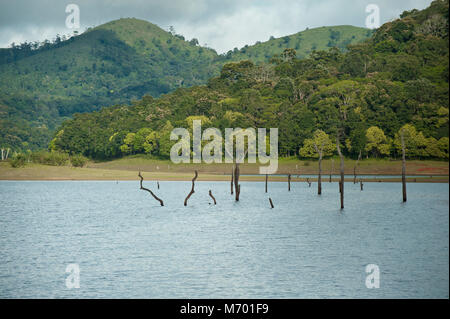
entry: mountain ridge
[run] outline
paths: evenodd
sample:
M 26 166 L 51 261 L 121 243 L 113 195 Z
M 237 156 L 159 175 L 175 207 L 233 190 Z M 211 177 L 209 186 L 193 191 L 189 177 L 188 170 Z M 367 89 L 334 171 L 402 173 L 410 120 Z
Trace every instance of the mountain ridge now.
M 267 41 L 259 45 L 245 47 L 231 54 L 219 55 L 212 49 L 199 46 L 196 38 L 186 42 L 183 36 L 170 33 L 147 21 L 134 18 L 125 18 L 112 21 L 90 29 L 77 36 L 68 39 L 58 38 L 52 43 L 45 41 L 41 44 L 31 43 L 22 44 L 10 49 L 0 49 L 0 144 L 17 149 L 33 149 L 45 147 L 54 129 L 65 119 L 73 114 L 98 110 L 102 107 L 118 104 L 128 103 L 147 94 L 157 97 L 181 87 L 206 84 L 207 80 L 219 74 L 221 66 L 228 62 L 250 59 L 257 63 L 267 62 L 273 55 L 282 53 L 283 49 L 302 41 L 297 38 L 304 32 L 306 40 L 315 29 L 306 30 L 293 35 Z M 314 49 L 326 49 L 327 43 L 333 39 L 327 37 L 323 39 L 313 48 L 313 42 L 304 40 L 299 56 L 309 54 Z M 355 27 L 350 27 L 357 35 L 349 43 L 362 41 L 367 30 Z M 326 27 L 323 31 L 324 38 L 332 31 L 336 34 L 341 33 L 342 27 Z
M 313 52 L 308 58 L 299 59 L 293 49 L 286 49 L 268 63 L 256 64 L 247 60 L 224 64 L 219 76 L 211 78 L 206 85 L 178 89 L 157 99 L 147 96 L 129 106 L 120 105 L 104 108 L 97 112 L 78 114 L 61 126 L 50 144 L 52 150 L 84 155 L 96 159 L 109 159 L 129 154 L 144 153 L 167 158 L 171 147 L 170 134 L 173 127 L 184 127 L 190 131 L 193 119 L 202 119 L 202 128 L 215 127 L 222 131 L 230 127 L 277 127 L 279 131 L 279 155 L 284 156 L 300 155 L 314 158 L 313 137 L 329 134 L 331 146 L 335 145 L 333 140 L 340 138 L 343 154 L 356 158 L 360 155 L 399 157 L 399 129 L 407 131 L 407 156 L 414 158 L 431 158 L 448 159 L 449 82 L 448 1 L 437 0 L 425 11 L 405 12 L 400 19 L 382 25 L 369 40 L 349 46 L 347 53 L 334 49 Z

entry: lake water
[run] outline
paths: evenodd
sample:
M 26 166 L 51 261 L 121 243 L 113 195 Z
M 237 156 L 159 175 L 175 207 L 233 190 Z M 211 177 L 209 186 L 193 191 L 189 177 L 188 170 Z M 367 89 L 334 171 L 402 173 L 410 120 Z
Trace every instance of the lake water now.
M 231 196 L 229 182 L 199 182 L 186 208 L 182 204 L 191 186 L 191 182 L 160 182 L 161 189 L 157 192 L 167 205 L 163 208 L 146 192 L 139 190 L 139 182 L 102 182 L 98 181 L 36 182 L 0 181 L 0 298 L 326 298 L 449 298 L 449 184 L 408 184 L 408 203 L 401 203 L 401 183 L 367 183 L 362 193 L 358 184 L 345 183 L 346 208 L 342 213 L 339 209 L 338 184 L 323 183 L 323 196 L 317 197 L 315 183 L 310 189 L 306 183 L 293 183 L 291 192 L 287 193 L 287 183 L 269 183 L 269 195 L 264 193 L 264 183 L 242 182 L 241 201 L 237 203 Z M 80 289 L 66 288 L 66 265 L 76 263 L 80 269 Z M 369 264 L 377 264 L 380 274 L 379 289 L 367 289 L 365 267 Z M 219 204 L 210 206 L 209 189 L 213 192 Z M 143 182 L 145 186 L 156 190 L 156 182 Z M 273 199 L 275 209 L 270 209 L 268 196 Z

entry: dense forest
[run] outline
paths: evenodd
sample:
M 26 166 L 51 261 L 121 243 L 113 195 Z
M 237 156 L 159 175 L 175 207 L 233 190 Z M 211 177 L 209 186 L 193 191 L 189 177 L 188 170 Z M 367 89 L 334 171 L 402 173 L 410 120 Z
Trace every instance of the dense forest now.
M 250 61 L 225 64 L 219 76 L 210 79 L 206 85 L 178 89 L 157 99 L 148 95 L 131 106 L 119 105 L 108 107 L 93 113 L 75 114 L 74 118 L 63 123 L 50 144 L 50 149 L 82 154 L 95 159 L 108 159 L 128 154 L 145 153 L 168 157 L 172 143 L 169 137 L 173 127 L 191 127 L 192 119 L 199 118 L 203 120 L 203 128 L 212 127 L 223 129 L 227 127 L 279 127 L 279 151 L 282 156 L 297 155 L 305 157 L 314 156 L 314 152 L 308 151 L 312 139 L 324 132 L 331 142 L 339 134 L 346 155 L 356 157 L 361 153 L 366 156 L 397 156 L 400 149 L 398 131 L 403 127 L 408 134 L 408 156 L 418 158 L 448 158 L 448 137 L 449 77 L 448 2 L 439 0 L 423 11 L 404 12 L 399 19 L 382 25 L 367 42 L 349 46 L 345 54 L 335 47 L 325 51 L 313 51 L 307 59 L 297 59 L 295 48 L 285 49 L 282 54 L 273 56 L 270 62 L 257 65 Z
M 268 62 L 272 55 L 281 53 L 286 47 L 295 47 L 299 57 L 304 57 L 314 49 L 323 49 L 334 46 L 344 48 L 348 44 L 365 40 L 372 33 L 366 29 L 348 26 L 327 27 L 308 30 L 278 39 L 273 38 L 265 42 L 231 51 L 225 54 L 219 55 L 212 49 L 200 46 L 197 39 L 187 40 L 172 29 L 168 32 L 151 23 L 141 20 L 128 18 L 113 21 L 89 30 L 80 35 L 68 37 L 58 35 L 53 41 L 13 44 L 11 48 L 0 50 L 0 146 L 9 147 L 16 151 L 36 150 L 46 148 L 57 126 L 73 114 L 98 110 L 102 107 L 118 104 L 128 104 L 134 99 L 140 99 L 146 94 L 156 97 L 183 87 L 204 84 L 212 77 L 220 74 L 221 67 L 227 62 L 245 59 Z

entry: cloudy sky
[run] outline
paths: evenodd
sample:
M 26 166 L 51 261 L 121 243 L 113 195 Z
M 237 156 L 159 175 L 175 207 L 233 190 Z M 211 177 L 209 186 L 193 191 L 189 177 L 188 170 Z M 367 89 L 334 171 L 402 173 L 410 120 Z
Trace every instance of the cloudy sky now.
M 95 26 L 122 17 L 133 17 L 148 20 L 167 30 L 172 25 L 176 32 L 183 35 L 188 39 L 198 38 L 201 45 L 207 45 L 222 53 L 236 47 L 240 48 L 246 44 L 253 44 L 257 41 L 266 41 L 271 36 L 278 37 L 295 33 L 306 28 L 346 24 L 364 27 L 367 15 L 366 6 L 373 3 L 379 6 L 381 23 L 394 19 L 402 12 L 413 8 L 422 9 L 430 4 L 432 0 L 275 0 L 271 1 L 265 0 L 253 1 L 247 0 L 64 0 L 0 0 L 0 47 L 7 47 L 13 42 L 35 41 L 54 38 L 56 34 L 70 34 L 73 30 L 67 28 L 65 22 L 68 15 L 65 10 L 69 3 L 77 4 L 80 9 L 80 31 L 84 31 L 87 27 Z

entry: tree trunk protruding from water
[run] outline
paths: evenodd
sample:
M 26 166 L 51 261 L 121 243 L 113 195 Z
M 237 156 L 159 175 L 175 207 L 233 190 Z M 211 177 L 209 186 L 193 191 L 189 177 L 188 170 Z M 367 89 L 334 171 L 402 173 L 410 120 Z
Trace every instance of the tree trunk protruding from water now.
M 354 167 L 354 184 L 358 183 L 357 182 L 357 170 L 359 163 L 360 159 L 361 161 L 362 152 L 360 149 L 359 155 Z
M 274 207 L 274 206 L 271 198 L 269 198 L 269 202 L 271 206 L 272 210 Z
M 239 201 L 240 192 L 239 177 L 240 174 L 239 163 L 237 163 L 235 164 L 234 177 L 235 195 L 235 200 L 238 201 Z
M 364 180 L 360 179 L 360 190 L 363 191 L 364 183 L 363 185 L 363 181 Z
M 290 193 L 291 187 L 291 174 L 288 174 L 288 190 Z
M 345 167 L 344 166 L 344 157 L 341 151 L 340 147 L 340 143 L 339 138 L 340 140 L 340 134 L 338 133 L 336 141 L 337 150 L 340 158 L 340 173 L 341 177 L 340 182 L 340 198 L 341 210 L 344 209 L 344 176 L 345 178 L 344 171 Z
M 209 190 L 209 195 L 213 200 L 214 201 L 214 205 L 218 204 L 216 202 L 216 201 L 215 197 L 213 195 L 211 190 Z
M 401 139 L 402 155 L 402 186 L 403 202 L 407 202 L 406 182 L 406 151 L 404 138 L 404 134 L 403 130 L 401 130 L 400 135 Z
M 158 180 L 157 183 L 157 189 L 160 189 L 160 185 Z
M 269 192 L 268 191 L 268 174 L 266 174 L 265 179 L 265 193 Z
M 322 177 L 322 163 L 323 151 L 324 143 L 321 144 L 320 148 L 318 147 L 316 143 L 314 143 L 314 147 L 319 157 L 319 161 L 318 166 L 319 166 L 318 179 L 318 195 L 321 195 L 322 193 L 322 183 L 321 185 Z
M 188 200 L 195 191 L 194 192 L 195 182 L 196 178 L 197 180 L 198 174 L 197 169 L 195 172 L 195 175 L 193 179 L 192 180 L 192 187 L 190 192 L 185 199 L 184 204 L 184 206 L 187 206 L 187 202 Z
M 233 195 L 233 191 L 234 177 L 234 167 L 232 167 L 231 176 L 231 195 Z
M 140 178 L 140 189 L 143 190 L 144 190 L 150 193 L 153 197 L 155 199 L 160 202 L 160 205 L 163 206 L 164 206 L 164 205 L 163 201 L 159 198 L 149 189 L 143 187 L 143 178 L 141 174 L 141 172 L 140 171 L 138 175 Z

